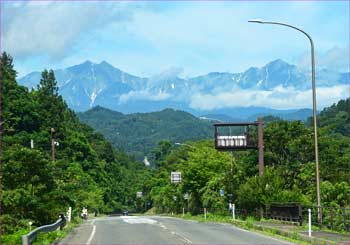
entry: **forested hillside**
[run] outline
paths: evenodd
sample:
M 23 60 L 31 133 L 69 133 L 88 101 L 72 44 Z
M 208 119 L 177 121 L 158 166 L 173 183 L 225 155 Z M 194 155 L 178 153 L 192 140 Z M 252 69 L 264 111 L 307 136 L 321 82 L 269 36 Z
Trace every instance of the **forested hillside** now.
M 192 213 L 199 213 L 203 207 L 213 210 L 226 210 L 229 197 L 220 197 L 219 189 L 224 189 L 226 193 L 233 194 L 232 201 L 236 204 L 238 209 L 245 209 L 251 212 L 260 207 L 264 208 L 273 202 L 298 202 L 304 205 L 316 205 L 316 188 L 313 135 L 313 129 L 298 121 L 271 120 L 271 122 L 265 124 L 264 132 L 265 150 L 265 171 L 262 177 L 258 177 L 257 154 L 256 150 L 233 152 L 233 154 L 215 151 L 213 141 L 187 142 L 187 144 L 177 149 L 168 142 L 161 142 L 154 152 L 157 168 L 151 181 L 144 187 L 144 191 L 149 194 L 148 198 L 152 199 L 154 207 L 160 212 L 169 212 L 173 210 L 181 210 L 182 206 L 188 207 Z M 338 104 L 326 109 L 320 114 L 319 145 L 321 188 L 321 203 L 323 207 L 334 208 L 332 212 L 338 208 L 350 207 L 350 138 L 347 134 L 349 110 L 349 100 L 340 100 Z M 181 171 L 183 181 L 179 184 L 171 184 L 169 178 L 171 171 Z M 344 229 L 343 217 L 339 215 L 338 229 Z M 329 210 L 325 214 L 324 224 L 330 221 Z M 190 197 L 188 203 L 183 197 L 184 193 L 189 193 Z M 177 201 L 173 202 L 173 196 L 177 196 Z
M 108 213 L 119 211 L 129 206 L 132 210 L 135 206 L 134 197 L 148 173 L 143 165 L 132 160 L 122 152 L 116 152 L 101 134 L 95 133 L 90 127 L 80 123 L 74 112 L 69 109 L 58 92 L 57 84 L 53 71 L 43 71 L 40 82 L 37 89 L 30 91 L 26 88 L 16 83 L 16 72 L 13 67 L 12 58 L 5 52 L 0 58 L 3 89 L 3 107 L 4 123 L 2 167 L 3 172 L 1 204 L 2 208 L 0 217 L 2 233 L 11 234 L 28 227 L 28 221 L 32 221 L 34 226 L 51 223 L 56 220 L 59 214 L 66 212 L 70 205 L 73 209 L 74 218 L 86 206 L 90 212 Z M 55 159 L 51 159 L 51 128 L 55 130 L 54 137 L 56 144 Z M 34 142 L 34 148 L 30 146 L 31 138 Z
M 318 119 L 318 126 L 319 126 L 326 129 L 329 133 L 341 135 L 350 137 L 350 98 L 349 98 L 345 100 L 340 100 L 338 103 L 326 108 L 319 114 Z M 309 122 L 311 121 L 310 119 Z
M 171 109 L 166 109 L 162 111 L 149 113 L 138 113 L 126 115 L 100 107 L 96 107 L 84 113 L 77 113 L 81 121 L 91 126 L 98 132 L 102 133 L 116 149 L 123 149 L 127 152 L 135 155 L 137 159 L 142 159 L 146 155 L 162 140 L 168 140 L 172 142 L 183 142 L 189 140 L 195 141 L 196 140 L 213 138 L 214 130 L 211 122 L 205 120 L 201 120 L 190 114 L 185 112 Z

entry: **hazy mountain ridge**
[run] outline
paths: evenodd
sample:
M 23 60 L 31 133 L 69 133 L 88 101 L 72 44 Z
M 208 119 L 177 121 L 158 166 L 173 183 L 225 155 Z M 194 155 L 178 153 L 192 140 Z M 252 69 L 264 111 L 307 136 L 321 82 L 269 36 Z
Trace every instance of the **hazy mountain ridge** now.
M 81 64 L 55 71 L 61 94 L 71 109 L 78 111 L 85 111 L 97 105 L 125 113 L 146 112 L 156 111 L 168 108 L 178 109 L 187 111 L 198 116 L 208 114 L 225 114 L 234 118 L 246 118 L 256 114 L 264 114 L 264 109 L 253 112 L 251 107 L 245 108 L 249 113 L 242 112 L 234 115 L 236 106 L 223 104 L 221 109 L 198 107 L 198 102 L 193 103 L 193 97 L 201 99 L 206 96 L 214 96 L 221 93 L 236 91 L 272 91 L 277 88 L 292 88 L 298 91 L 310 89 L 309 75 L 302 71 L 294 65 L 289 64 L 280 59 L 271 62 L 260 68 L 253 67 L 241 73 L 213 72 L 204 75 L 186 79 L 178 77 L 178 72 L 166 72 L 147 78 L 135 76 L 116 68 L 104 61 L 98 64 L 87 61 Z M 349 83 L 349 73 L 341 73 L 324 69 L 317 72 L 317 87 L 327 87 L 345 84 Z M 30 88 L 35 88 L 40 79 L 40 72 L 33 72 L 18 80 L 19 83 Z
M 96 107 L 83 113 L 77 114 L 81 121 L 91 126 L 98 132 L 102 133 L 116 149 L 124 149 L 126 152 L 134 154 L 137 158 L 142 159 L 144 155 L 149 153 L 157 144 L 160 140 L 169 140 L 173 142 L 183 142 L 191 140 L 209 139 L 213 137 L 214 133 L 214 129 L 211 122 L 200 119 L 186 112 L 172 109 L 166 109 L 161 111 L 149 113 L 138 113 L 125 115 L 102 107 Z

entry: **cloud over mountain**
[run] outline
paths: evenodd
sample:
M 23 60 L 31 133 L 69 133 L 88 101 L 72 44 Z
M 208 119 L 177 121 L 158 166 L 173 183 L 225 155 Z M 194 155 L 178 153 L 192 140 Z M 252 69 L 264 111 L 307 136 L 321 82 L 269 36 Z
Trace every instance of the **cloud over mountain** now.
M 312 93 L 311 89 L 303 90 L 297 90 L 293 87 L 284 87 L 280 85 L 268 91 L 264 90 L 258 90 L 240 89 L 218 93 L 219 94 L 205 94 L 199 93 L 192 96 L 190 102 L 190 107 L 199 110 L 204 110 L 208 111 L 225 108 L 236 107 L 245 107 L 262 105 L 266 107 L 278 109 L 291 109 L 312 108 Z M 317 89 L 318 108 L 322 108 L 330 105 L 341 98 L 346 98 L 349 94 L 349 85 L 338 85 L 330 87 L 322 87 Z
M 253 106 L 285 109 L 312 108 L 310 73 L 301 70 L 296 66 L 279 59 L 268 63 L 261 68 L 253 67 L 241 73 L 213 72 L 200 76 L 189 78 L 183 78 L 177 77 L 183 69 L 173 68 L 158 75 L 147 78 L 135 76 L 116 68 L 104 61 L 97 64 L 89 61 L 64 69 L 56 70 L 55 72 L 61 94 L 71 108 L 77 111 L 85 111 L 97 105 L 126 113 L 155 111 L 170 107 L 197 113 L 213 113 L 218 110 L 239 107 L 248 107 Z M 319 110 L 349 95 L 349 73 L 342 73 L 323 69 L 317 72 L 316 81 Z M 35 88 L 40 79 L 40 72 L 34 72 L 20 79 L 20 83 L 26 86 Z
M 316 53 L 315 61 L 318 68 L 328 69 L 329 70 L 334 71 L 349 72 L 350 67 L 350 63 L 349 57 L 350 51 L 349 46 L 345 47 L 334 47 L 330 49 L 323 53 Z M 301 69 L 306 70 L 310 70 L 311 68 L 310 53 L 308 52 L 306 53 L 305 53 L 300 57 L 298 61 L 298 65 Z

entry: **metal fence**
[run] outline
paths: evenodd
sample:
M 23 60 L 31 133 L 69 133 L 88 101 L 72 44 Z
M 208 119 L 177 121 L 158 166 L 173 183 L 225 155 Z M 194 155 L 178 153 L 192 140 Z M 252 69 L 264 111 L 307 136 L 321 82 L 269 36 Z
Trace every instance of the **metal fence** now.
M 22 242 L 22 245 L 30 245 L 35 238 L 37 237 L 40 232 L 45 232 L 45 233 L 57 230 L 58 228 L 63 229 L 63 228 L 66 224 L 66 219 L 64 215 L 62 214 L 61 213 L 60 217 L 55 223 L 47 225 L 41 226 L 39 227 L 27 234 L 22 236 L 21 238 Z
M 320 211 L 322 215 L 322 218 L 319 222 L 318 217 L 318 210 L 317 206 L 303 206 L 303 216 L 305 221 L 307 218 L 308 209 L 311 209 L 312 224 L 321 228 L 325 227 L 331 230 L 339 230 L 350 231 L 350 208 L 324 206 L 320 207 Z

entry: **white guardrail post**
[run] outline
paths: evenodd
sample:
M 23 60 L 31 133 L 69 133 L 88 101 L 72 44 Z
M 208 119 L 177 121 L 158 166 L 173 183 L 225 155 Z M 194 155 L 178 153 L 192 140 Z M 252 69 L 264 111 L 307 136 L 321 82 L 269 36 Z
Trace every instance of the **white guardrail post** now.
M 67 213 L 67 221 L 70 222 L 71 222 L 71 221 L 72 207 L 69 207 Z
M 235 205 L 233 202 L 232 207 L 232 219 L 235 220 Z
M 311 231 L 312 233 L 311 226 L 311 209 L 308 209 L 308 236 L 311 237 Z

